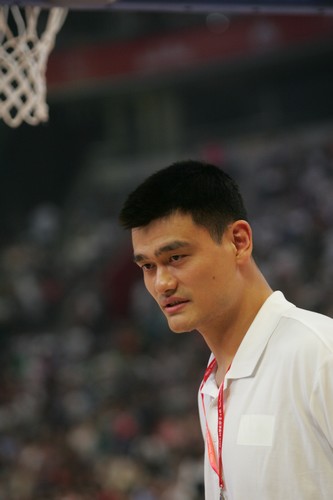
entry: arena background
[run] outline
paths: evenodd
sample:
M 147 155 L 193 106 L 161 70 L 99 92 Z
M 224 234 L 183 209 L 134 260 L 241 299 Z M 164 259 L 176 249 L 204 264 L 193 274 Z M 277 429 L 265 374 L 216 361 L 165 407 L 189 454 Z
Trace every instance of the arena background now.
M 0 122 L 0 383 L 0 500 L 202 500 L 202 443 L 197 416 L 196 393 L 209 354 L 199 334 L 176 336 L 170 332 L 143 288 L 140 275 L 132 263 L 129 235 L 118 227 L 117 214 L 126 193 L 149 173 L 181 158 L 198 158 L 219 164 L 237 178 L 244 192 L 253 225 L 257 260 L 272 285 L 299 305 L 332 315 L 333 241 L 333 16 L 324 13 L 265 13 L 97 11 L 70 11 L 48 63 L 48 86 L 49 122 L 35 127 L 26 124 L 14 130 Z

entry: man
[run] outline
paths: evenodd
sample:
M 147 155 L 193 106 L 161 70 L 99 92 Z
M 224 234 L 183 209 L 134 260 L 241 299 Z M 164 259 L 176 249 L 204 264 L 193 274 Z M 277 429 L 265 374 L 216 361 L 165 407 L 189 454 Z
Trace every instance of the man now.
M 184 161 L 172 165 L 153 174 L 130 194 L 120 214 L 121 225 L 131 230 L 135 262 L 142 268 L 145 285 L 165 315 L 171 330 L 178 333 L 196 330 L 201 333 L 212 353 L 199 392 L 199 413 L 205 444 L 205 500 L 224 498 L 230 500 L 333 500 L 333 320 L 325 316 L 300 309 L 286 300 L 281 292 L 273 291 L 262 275 L 252 256 L 252 235 L 246 212 L 237 184 L 226 173 L 214 166 L 193 161 Z

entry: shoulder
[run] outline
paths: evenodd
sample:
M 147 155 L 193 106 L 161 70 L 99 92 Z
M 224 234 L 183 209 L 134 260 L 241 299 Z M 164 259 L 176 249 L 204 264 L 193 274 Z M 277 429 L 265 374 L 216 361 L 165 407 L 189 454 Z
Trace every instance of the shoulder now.
M 303 335 L 307 335 L 317 341 L 326 343 L 328 347 L 333 349 L 333 319 L 325 315 L 312 311 L 296 307 L 287 310 L 284 315 L 282 315 L 280 323 L 295 333 L 298 332 Z
M 268 327 L 273 329 L 273 337 L 283 338 L 288 337 L 288 343 L 291 348 L 293 342 L 302 344 L 306 343 L 323 344 L 333 353 L 333 319 L 325 315 L 298 307 L 288 301 L 280 291 L 275 291 L 267 301 L 263 309 L 265 315 L 262 322 L 265 329 Z
M 333 319 L 321 314 L 295 307 L 293 307 L 282 314 L 278 323 L 276 329 L 271 338 L 273 350 L 278 358 L 283 359 L 287 362 L 290 369 L 298 367 L 296 371 L 305 372 L 310 376 L 319 370 L 325 365 L 333 368 Z

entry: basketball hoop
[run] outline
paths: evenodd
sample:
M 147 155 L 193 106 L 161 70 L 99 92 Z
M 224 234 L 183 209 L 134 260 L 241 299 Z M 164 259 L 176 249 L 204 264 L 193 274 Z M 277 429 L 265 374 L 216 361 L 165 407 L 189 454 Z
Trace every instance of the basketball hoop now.
M 23 122 L 34 125 L 48 120 L 48 107 L 46 101 L 46 70 L 49 53 L 53 49 L 56 36 L 64 22 L 68 11 L 68 8 L 56 7 L 44 11 L 46 16 L 44 22 L 41 15 L 41 6 L 30 6 L 20 7 L 15 6 L 0 6 L 0 116 L 10 127 L 17 127 Z M 43 26 L 39 25 L 43 22 Z

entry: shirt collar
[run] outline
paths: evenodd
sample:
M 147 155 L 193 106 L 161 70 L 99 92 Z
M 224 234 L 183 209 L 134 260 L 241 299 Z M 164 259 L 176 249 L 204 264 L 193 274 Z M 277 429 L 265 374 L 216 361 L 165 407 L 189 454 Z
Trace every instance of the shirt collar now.
M 219 390 L 215 379 L 216 369 L 212 371 L 212 372 L 206 381 L 201 390 L 202 394 L 204 394 L 213 397 L 211 398 L 216 398 L 218 394 Z M 211 355 L 209 362 L 213 359 L 213 355 Z
M 295 307 L 292 303 L 288 302 L 281 291 L 274 291 L 266 300 L 257 314 L 244 337 L 237 351 L 230 368 L 226 375 L 224 386 L 227 387 L 230 380 L 244 378 L 252 376 L 271 336 L 276 328 L 282 315 L 289 309 Z M 202 388 L 202 393 L 216 398 L 218 391 L 215 379 L 215 371 L 213 371 Z M 213 358 L 213 353 L 209 360 L 209 364 Z
M 282 292 L 276 290 L 268 298 L 260 309 L 242 341 L 237 351 L 232 363 L 229 371 L 226 376 L 226 380 L 243 378 L 252 376 L 264 350 L 270 338 L 277 326 L 283 313 L 289 309 L 296 306 L 286 300 Z

